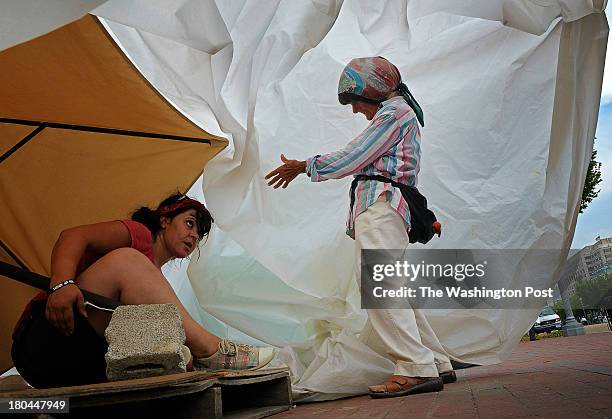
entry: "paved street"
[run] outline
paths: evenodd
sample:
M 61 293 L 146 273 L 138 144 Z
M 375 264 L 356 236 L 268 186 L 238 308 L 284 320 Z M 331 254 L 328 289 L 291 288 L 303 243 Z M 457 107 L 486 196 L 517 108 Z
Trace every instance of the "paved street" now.
M 516 417 L 573 418 L 612 418 L 612 333 L 606 332 L 566 338 L 552 338 L 520 343 L 507 361 L 499 365 L 472 368 L 458 371 L 458 382 L 446 385 L 443 392 L 409 396 L 401 398 L 374 400 L 364 396 L 328 402 L 299 405 L 290 411 L 272 417 L 277 418 L 369 418 L 497 418 Z

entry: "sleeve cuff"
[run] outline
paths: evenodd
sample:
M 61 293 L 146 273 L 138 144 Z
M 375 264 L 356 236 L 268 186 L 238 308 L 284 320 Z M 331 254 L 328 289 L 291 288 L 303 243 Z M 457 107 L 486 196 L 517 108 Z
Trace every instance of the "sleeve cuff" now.
M 322 180 L 320 176 L 318 174 L 316 168 L 316 159 L 321 155 L 317 155 L 312 157 L 311 157 L 306 160 L 306 174 L 311 178 L 309 179 L 313 182 L 317 182 Z

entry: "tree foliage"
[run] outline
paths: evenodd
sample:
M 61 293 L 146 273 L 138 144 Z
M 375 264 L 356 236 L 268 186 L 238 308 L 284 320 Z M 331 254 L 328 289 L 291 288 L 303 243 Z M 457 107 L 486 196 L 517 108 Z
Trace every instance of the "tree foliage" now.
M 589 164 L 582 194 L 579 213 L 582 213 L 587 207 L 592 200 L 598 196 L 600 190 L 596 190 L 597 185 L 602 181 L 601 172 L 601 163 L 596 161 L 597 151 L 593 149 L 591 160 Z
M 611 310 L 612 306 L 612 273 L 607 273 L 590 280 L 581 281 L 576 284 L 575 292 L 569 296 L 571 308 L 576 318 L 580 318 L 586 315 L 585 311 Z M 552 308 L 564 321 L 566 317 L 565 308 L 562 300 L 557 300 L 552 306 Z
M 612 273 L 601 275 L 591 280 L 581 281 L 576 284 L 576 294 L 585 308 L 612 308 L 612 307 L 608 307 L 608 297 L 612 296 Z

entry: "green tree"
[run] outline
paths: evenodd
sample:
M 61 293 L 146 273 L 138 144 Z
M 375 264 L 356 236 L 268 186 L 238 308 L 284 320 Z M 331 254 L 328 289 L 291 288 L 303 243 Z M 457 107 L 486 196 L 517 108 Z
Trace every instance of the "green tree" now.
M 551 307 L 560 317 L 562 321 L 565 321 L 566 316 L 563 302 L 561 299 L 556 301 L 555 302 Z M 571 305 L 571 300 L 570 303 Z
M 612 294 L 612 273 L 603 274 L 593 279 L 580 282 L 576 284 L 576 295 L 582 299 L 583 305 L 587 308 L 600 308 L 605 305 L 604 299 Z
M 587 207 L 592 200 L 598 196 L 600 190 L 596 190 L 597 185 L 602 181 L 601 172 L 601 163 L 596 161 L 597 151 L 593 148 L 591 160 L 589 164 L 582 194 L 579 213 L 582 213 Z
M 608 297 L 612 297 L 612 273 L 607 273 L 599 276 L 591 280 L 581 281 L 576 284 L 576 291 L 569 296 L 573 313 L 576 319 L 587 316 L 585 311 L 596 311 L 605 310 L 610 311 L 611 303 Z M 564 322 L 566 315 L 564 305 L 562 300 L 558 300 L 550 307 L 559 315 Z
M 570 304 L 574 317 L 578 319 L 584 315 L 584 313 L 580 306 L 582 306 L 578 297 L 575 293 L 569 295 Z M 562 321 L 565 322 L 566 316 L 565 307 L 562 299 L 555 302 L 551 307 L 555 313 L 559 315 Z

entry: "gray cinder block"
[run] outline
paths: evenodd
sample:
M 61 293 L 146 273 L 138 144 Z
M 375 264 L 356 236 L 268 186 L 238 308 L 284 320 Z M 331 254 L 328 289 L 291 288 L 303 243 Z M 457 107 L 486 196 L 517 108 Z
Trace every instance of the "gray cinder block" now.
M 186 371 L 186 366 L 189 361 L 189 350 L 184 345 L 186 339 L 181 317 L 177 308 L 172 304 L 152 304 L 148 305 L 127 305 L 118 307 L 114 312 L 111 320 L 105 332 L 105 336 L 109 346 L 105 357 L 107 366 L 107 378 L 112 381 L 177 373 Z

